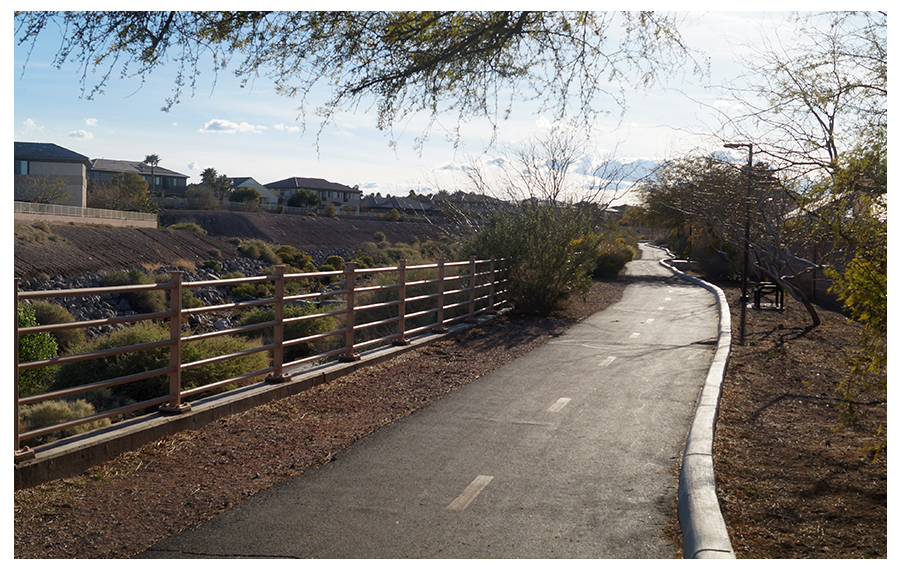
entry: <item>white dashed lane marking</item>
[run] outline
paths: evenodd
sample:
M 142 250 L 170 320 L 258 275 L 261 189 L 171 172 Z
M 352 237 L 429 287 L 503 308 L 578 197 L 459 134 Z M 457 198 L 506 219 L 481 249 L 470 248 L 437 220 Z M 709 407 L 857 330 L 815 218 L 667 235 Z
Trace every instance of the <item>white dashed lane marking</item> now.
M 493 476 L 478 475 L 466 488 L 461 495 L 448 505 L 446 509 L 452 511 L 460 511 L 466 508 L 474 499 L 490 482 L 493 478 Z
M 548 412 L 554 413 L 559 411 L 572 400 L 569 398 L 563 397 L 558 400 L 552 405 L 548 408 Z

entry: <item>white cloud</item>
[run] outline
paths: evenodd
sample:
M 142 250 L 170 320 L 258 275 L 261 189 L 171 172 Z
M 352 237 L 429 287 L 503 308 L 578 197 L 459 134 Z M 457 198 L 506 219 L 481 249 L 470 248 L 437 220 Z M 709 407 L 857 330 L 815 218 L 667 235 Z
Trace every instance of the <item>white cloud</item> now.
M 196 161 L 192 161 L 188 163 L 188 169 L 192 171 L 200 170 L 200 166 Z
M 67 136 L 74 139 L 84 140 L 88 140 L 93 138 L 93 134 L 85 130 L 78 130 L 67 133 Z
M 84 122 L 86 126 L 95 126 L 98 124 L 98 120 L 95 118 L 86 118 L 85 117 Z
M 24 133 L 29 133 L 35 131 L 40 131 L 44 129 L 38 126 L 35 121 L 29 118 L 22 122 L 24 127 L 23 130 Z
M 246 122 L 236 123 L 228 120 L 218 119 L 214 119 L 207 122 L 199 131 L 203 133 L 213 133 L 217 132 L 230 133 L 244 132 L 259 133 L 267 128 L 264 126 L 255 126 Z
M 296 126 L 286 126 L 282 123 L 273 126 L 275 130 L 282 131 L 286 131 L 290 133 L 296 133 L 300 131 L 300 127 Z

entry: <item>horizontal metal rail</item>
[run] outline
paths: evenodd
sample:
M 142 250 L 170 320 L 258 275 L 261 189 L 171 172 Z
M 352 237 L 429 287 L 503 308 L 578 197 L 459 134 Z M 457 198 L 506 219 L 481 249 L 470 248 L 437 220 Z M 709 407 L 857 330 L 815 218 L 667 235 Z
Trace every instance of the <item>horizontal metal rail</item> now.
M 440 332 L 453 322 L 474 320 L 477 314 L 493 312 L 501 303 L 506 282 L 494 259 L 444 262 L 407 266 L 403 260 L 398 266 L 359 269 L 351 262 L 342 270 L 286 274 L 284 265 L 276 265 L 271 275 L 183 282 L 181 271 L 170 272 L 170 282 L 46 291 L 20 291 L 19 280 L 15 279 L 15 305 L 32 300 L 65 300 L 100 295 L 122 295 L 155 290 L 166 291 L 167 309 L 163 311 L 35 326 L 16 327 L 15 380 L 15 461 L 33 456 L 35 452 L 22 442 L 105 419 L 112 419 L 156 407 L 163 413 L 177 414 L 191 409 L 185 398 L 213 393 L 227 387 L 259 382 L 274 383 L 290 380 L 285 369 L 336 359 L 346 361 L 359 359 L 359 350 L 387 344 L 408 344 L 408 337 L 429 331 Z M 168 323 L 169 338 L 114 348 L 82 352 L 19 363 L 18 344 L 20 337 L 94 327 L 115 326 L 138 322 Z M 160 377 L 168 377 L 168 392 L 150 399 L 37 428 L 19 431 L 19 408 Z M 20 397 L 19 377 L 22 372 L 161 349 L 167 349 L 169 365 L 60 389 Z M 269 366 L 190 388 L 181 387 L 184 372 L 265 352 L 269 358 Z M 261 298 L 187 308 L 181 308 L 184 289 L 212 288 L 229 289 L 245 284 L 265 284 L 267 293 Z M 269 320 L 203 332 L 182 332 L 188 316 L 225 312 L 239 316 L 251 308 L 267 308 L 274 316 Z M 184 346 L 223 336 L 245 336 L 262 336 L 265 342 L 252 347 L 184 362 Z M 331 290 L 286 293 L 286 287 L 318 282 L 326 278 Z M 285 316 L 294 305 L 302 305 L 303 315 Z M 318 332 L 316 324 L 328 324 L 328 330 Z M 286 361 L 285 350 L 295 353 Z

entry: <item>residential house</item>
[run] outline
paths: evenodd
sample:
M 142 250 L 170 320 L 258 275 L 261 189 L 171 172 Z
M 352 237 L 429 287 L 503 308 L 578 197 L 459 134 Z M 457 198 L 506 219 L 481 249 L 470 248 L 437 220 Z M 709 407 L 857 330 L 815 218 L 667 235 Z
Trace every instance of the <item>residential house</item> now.
M 42 176 L 61 177 L 65 183 L 65 188 L 69 193 L 67 198 L 55 202 L 59 204 L 81 207 L 86 207 L 87 191 L 87 175 L 90 164 L 89 158 L 72 151 L 51 143 L 14 142 L 15 179 L 17 184 L 27 177 Z M 30 200 L 30 197 L 20 196 L 19 185 L 15 185 L 14 195 L 16 200 Z
M 234 189 L 249 188 L 257 190 L 260 194 L 260 207 L 271 210 L 275 208 L 278 204 L 278 195 L 255 180 L 251 177 L 232 177 L 232 185 Z
M 188 176 L 176 172 L 157 165 L 153 167 L 140 161 L 136 161 L 101 159 L 93 159 L 89 169 L 89 180 L 97 182 L 106 182 L 119 173 L 136 173 L 147 181 L 150 190 L 154 189 L 163 195 L 184 197 Z
M 450 211 L 460 211 L 482 216 L 487 215 L 495 211 L 509 207 L 504 201 L 484 194 L 470 193 L 462 191 L 457 191 L 453 193 L 444 193 L 442 192 L 434 194 L 431 199 L 435 206 L 441 208 L 446 208 Z
M 276 195 L 282 204 L 286 204 L 293 195 L 303 189 L 310 190 L 318 194 L 323 204 L 332 204 L 340 211 L 350 208 L 359 213 L 361 193 L 359 189 L 317 178 L 292 177 L 264 185 Z
M 393 197 L 391 196 L 383 197 L 377 196 L 368 196 L 360 200 L 360 212 L 378 213 L 385 214 L 395 209 L 400 213 L 406 215 L 431 216 L 441 214 L 441 210 L 435 207 L 429 200 L 415 199 L 408 197 Z

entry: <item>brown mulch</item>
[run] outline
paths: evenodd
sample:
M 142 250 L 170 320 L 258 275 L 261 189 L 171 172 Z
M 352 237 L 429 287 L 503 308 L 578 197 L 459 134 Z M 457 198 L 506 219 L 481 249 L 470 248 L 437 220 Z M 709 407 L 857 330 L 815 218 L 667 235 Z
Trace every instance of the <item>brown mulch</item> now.
M 887 558 L 887 452 L 874 461 L 874 449 L 887 435 L 887 405 L 866 394 L 857 396 L 854 406 L 862 423 L 857 428 L 839 428 L 839 412 L 833 389 L 849 371 L 846 362 L 859 338 L 862 328 L 838 313 L 819 308 L 822 325 L 815 327 L 800 303 L 787 299 L 785 311 L 747 308 L 745 346 L 738 345 L 740 288 L 726 286 L 725 290 L 732 312 L 734 342 L 724 385 L 714 443 L 715 472 L 722 511 L 737 558 Z M 884 438 L 876 437 L 878 425 L 884 425 Z
M 131 452 L 74 477 L 15 492 L 15 558 L 130 558 L 162 539 L 224 511 L 254 493 L 328 461 L 344 447 L 540 345 L 578 321 L 620 299 L 625 280 L 598 283 L 587 297 L 574 299 L 562 314 L 543 320 L 502 317 L 488 325 L 411 352 L 310 391 L 222 419 L 199 430 L 179 433 Z M 837 424 L 833 388 L 847 370 L 842 361 L 860 330 L 838 314 L 822 311 L 823 325 L 806 333 L 804 313 L 790 301 L 786 312 L 758 311 L 748 312 L 747 345 L 733 347 L 716 434 L 716 469 L 720 500 L 738 558 L 837 557 L 887 557 L 887 502 L 886 455 L 874 464 L 864 447 L 872 444 L 872 421 L 886 417 L 883 405 L 859 404 L 865 423 L 862 428 L 833 431 Z M 674 512 L 664 535 L 680 545 Z M 726 288 L 737 331 L 736 289 Z

